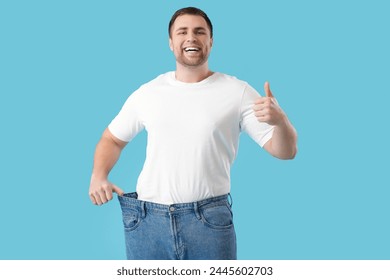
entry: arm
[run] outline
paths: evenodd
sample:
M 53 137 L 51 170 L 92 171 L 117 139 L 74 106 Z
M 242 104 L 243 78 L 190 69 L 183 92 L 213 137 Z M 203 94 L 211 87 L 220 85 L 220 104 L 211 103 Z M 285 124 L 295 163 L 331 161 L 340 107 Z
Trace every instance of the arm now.
M 273 134 L 272 138 L 264 145 L 264 149 L 269 153 L 275 157 L 282 159 L 292 159 L 296 156 L 297 150 L 297 136 L 296 132 L 294 128 L 286 117 L 284 121 L 280 125 L 276 125 Z
M 297 152 L 297 135 L 296 131 L 281 108 L 278 104 L 271 91 L 267 81 L 264 86 L 266 97 L 260 97 L 255 103 L 253 108 L 258 121 L 267 123 L 275 127 L 272 138 L 263 146 L 265 150 L 275 157 L 282 159 L 293 159 Z
M 112 192 L 116 192 L 118 195 L 122 195 L 124 192 L 120 188 L 108 181 L 108 175 L 112 168 L 118 160 L 121 153 L 122 149 L 126 146 L 127 142 L 122 141 L 117 138 L 107 129 L 106 129 L 96 147 L 94 159 L 94 164 L 91 179 L 89 191 L 89 195 L 91 200 L 93 204 L 97 205 L 101 205 L 107 202 L 112 199 Z

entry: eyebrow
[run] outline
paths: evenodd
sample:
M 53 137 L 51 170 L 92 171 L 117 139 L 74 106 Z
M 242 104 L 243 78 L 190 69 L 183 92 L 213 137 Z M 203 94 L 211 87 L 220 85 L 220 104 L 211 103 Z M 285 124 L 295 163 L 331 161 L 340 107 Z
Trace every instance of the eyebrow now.
M 175 32 L 183 30 L 188 30 L 188 27 L 180 27 L 176 29 Z M 193 29 L 197 31 L 202 30 L 206 30 L 206 28 L 202 27 L 196 27 Z

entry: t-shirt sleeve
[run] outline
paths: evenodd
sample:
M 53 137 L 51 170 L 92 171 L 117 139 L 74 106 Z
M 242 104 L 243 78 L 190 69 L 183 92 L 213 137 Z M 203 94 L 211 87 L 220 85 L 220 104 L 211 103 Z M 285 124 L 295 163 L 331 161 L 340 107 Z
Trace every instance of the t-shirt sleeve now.
M 253 110 L 254 103 L 256 99 L 260 97 L 259 93 L 249 85 L 247 84 L 243 93 L 241 102 L 240 119 L 240 130 L 245 132 L 257 143 L 262 147 L 267 142 L 272 138 L 274 127 L 264 122 L 259 122 L 256 117 Z
M 139 96 L 137 91 L 128 97 L 122 108 L 118 114 L 111 122 L 108 127 L 108 128 L 113 135 L 119 139 L 126 142 L 130 142 L 140 131 L 144 129 L 143 121 L 142 123 L 139 112 L 140 111 Z

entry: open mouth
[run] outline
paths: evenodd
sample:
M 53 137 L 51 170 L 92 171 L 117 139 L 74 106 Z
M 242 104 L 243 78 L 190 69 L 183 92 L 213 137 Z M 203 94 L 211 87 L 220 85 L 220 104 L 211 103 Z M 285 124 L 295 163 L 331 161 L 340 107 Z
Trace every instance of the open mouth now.
M 196 47 L 187 47 L 183 49 L 185 50 L 183 51 L 188 52 L 198 52 L 200 49 Z

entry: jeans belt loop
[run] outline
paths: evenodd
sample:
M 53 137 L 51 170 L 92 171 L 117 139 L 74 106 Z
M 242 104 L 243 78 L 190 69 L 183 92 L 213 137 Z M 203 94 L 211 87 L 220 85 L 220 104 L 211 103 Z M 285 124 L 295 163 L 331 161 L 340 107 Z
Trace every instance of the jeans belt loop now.
M 144 218 L 145 218 L 146 214 L 146 208 L 145 201 L 141 201 L 141 217 Z
M 233 202 L 233 201 L 232 197 L 230 193 L 228 193 L 228 202 L 231 208 L 232 208 Z
M 199 221 L 201 218 L 198 207 L 198 202 L 194 202 L 193 204 L 194 208 L 194 211 L 196 216 Z

